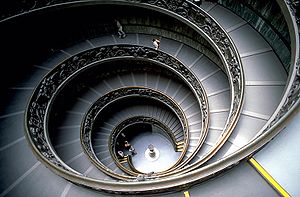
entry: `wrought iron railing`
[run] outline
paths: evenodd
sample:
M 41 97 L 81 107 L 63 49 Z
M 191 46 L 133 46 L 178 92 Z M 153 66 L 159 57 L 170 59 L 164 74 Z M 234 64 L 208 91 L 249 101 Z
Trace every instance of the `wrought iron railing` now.
M 179 141 L 178 141 L 169 127 L 160 121 L 155 118 L 151 117 L 139 116 L 135 116 L 125 120 L 120 123 L 113 129 L 111 134 L 109 138 L 109 149 L 110 153 L 114 160 L 117 166 L 126 173 L 135 176 L 139 176 L 137 175 L 142 174 L 144 173 L 138 171 L 135 167 L 134 165 L 129 165 L 130 169 L 127 168 L 120 163 L 117 154 L 116 143 L 119 142 L 118 137 L 121 135 L 119 134 L 128 127 L 134 124 L 142 123 L 146 123 L 157 127 L 161 129 L 161 133 L 159 133 L 167 138 L 171 143 L 173 147 L 176 152 L 178 151 L 177 146 L 178 143 L 181 142 L 185 147 L 176 162 L 173 166 L 176 166 L 183 158 L 186 152 L 188 146 L 188 142 L 187 137 L 185 135 L 183 141 Z M 185 133 L 182 129 L 182 136 Z M 128 160 L 130 156 L 132 155 L 128 155 Z M 131 173 L 135 172 L 139 174 Z
M 126 45 L 120 46 L 108 46 L 97 48 L 83 52 L 67 60 L 59 65 L 45 76 L 42 81 L 36 89 L 30 101 L 26 115 L 26 123 L 28 138 L 35 152 L 38 156 L 43 158 L 46 165 L 52 168 L 55 168 L 54 171 L 59 171 L 59 174 L 66 173 L 73 173 L 78 175 L 79 173 L 71 169 L 63 162 L 59 158 L 54 151 L 48 138 L 47 128 L 49 112 L 56 96 L 60 90 L 69 81 L 81 72 L 86 69 L 100 63 L 102 61 L 109 61 L 126 59 L 135 60 L 142 60 L 158 64 L 167 68 L 181 77 L 192 89 L 192 90 L 200 101 L 200 106 L 202 110 L 203 127 L 207 128 L 202 130 L 202 136 L 206 136 L 208 122 L 208 105 L 206 95 L 201 85 L 198 80 L 184 65 L 174 58 L 160 51 L 156 51 L 152 49 L 145 47 Z M 126 177 L 131 181 L 134 177 Z M 122 179 L 121 176 L 116 175 L 115 177 Z M 47 158 L 54 158 L 49 161 Z
M 175 177 L 168 177 L 157 180 L 152 180 L 148 182 L 126 183 L 98 180 L 86 177 L 72 170 L 59 159 L 53 149 L 47 135 L 48 112 L 49 112 L 56 95 L 64 85 L 82 71 L 104 61 L 111 61 L 114 59 L 138 59 L 153 62 L 157 64 L 163 65 L 177 74 L 190 86 L 199 100 L 202 114 L 202 135 L 198 144 L 199 150 L 206 136 L 208 124 L 208 105 L 206 95 L 197 78 L 193 76 L 189 70 L 177 60 L 161 52 L 144 47 L 134 46 L 110 46 L 98 48 L 81 53 L 67 60 L 48 73 L 37 87 L 28 105 L 26 113 L 26 126 L 28 139 L 36 155 L 49 167 L 56 173 L 73 182 L 89 187 L 110 192 L 119 193 L 146 193 L 166 191 L 176 187 L 185 187 L 185 184 L 202 181 L 210 177 L 235 164 L 238 160 L 226 164 L 219 162 L 210 165 L 203 169 L 197 169 L 191 172 Z M 244 90 L 244 81 L 243 72 L 240 59 L 236 49 L 230 38 L 222 28 L 206 13 L 188 1 L 172 1 L 154 0 L 152 1 L 93 1 L 77 2 L 78 4 L 83 3 L 87 3 L 123 4 L 150 9 L 169 15 L 190 26 L 198 32 L 213 46 L 223 62 L 225 68 L 230 82 L 232 103 L 231 105 L 228 119 L 218 143 L 206 157 L 208 160 L 223 145 L 228 138 L 237 122 L 242 106 Z M 199 162 L 195 166 L 199 166 Z
M 181 124 L 185 138 L 185 147 L 179 158 L 174 165 L 177 165 L 183 158 L 188 147 L 189 134 L 188 125 L 187 121 L 184 114 L 182 110 L 175 101 L 164 94 L 158 91 L 149 88 L 139 87 L 126 87 L 124 88 L 116 89 L 104 95 L 97 100 L 90 108 L 87 112 L 83 121 L 80 135 L 82 146 L 85 152 L 88 156 L 91 161 L 101 170 L 111 176 L 117 178 L 124 180 L 128 180 L 133 179 L 127 176 L 121 175 L 114 172 L 103 164 L 99 158 L 96 155 L 93 149 L 92 140 L 92 134 L 94 127 L 95 122 L 101 117 L 101 112 L 108 106 L 112 105 L 116 102 L 122 99 L 132 97 L 136 97 L 136 99 L 142 98 L 146 98 L 155 100 L 165 105 L 175 113 Z M 113 130 L 109 138 L 109 142 L 107 145 L 113 159 L 117 161 L 114 152 L 115 147 L 116 135 L 123 130 L 120 130 L 126 125 L 121 125 L 118 130 Z M 138 174 L 132 171 L 127 171 L 122 165 L 118 165 L 122 170 L 133 176 L 137 176 Z M 175 137 L 170 133 L 171 139 L 172 137 L 175 141 Z M 136 120 L 138 119 L 128 119 L 130 120 Z

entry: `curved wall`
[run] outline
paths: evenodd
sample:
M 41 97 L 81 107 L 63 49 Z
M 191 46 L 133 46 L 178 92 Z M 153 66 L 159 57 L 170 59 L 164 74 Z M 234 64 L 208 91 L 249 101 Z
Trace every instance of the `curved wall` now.
M 288 73 L 289 70 L 290 58 L 291 55 L 290 50 L 290 38 L 287 29 L 288 29 L 287 24 L 279 6 L 275 1 L 265 1 L 247 0 L 243 1 L 239 0 L 220 0 L 217 2 L 241 17 L 245 20 L 261 34 L 268 42 L 272 47 L 284 65 Z

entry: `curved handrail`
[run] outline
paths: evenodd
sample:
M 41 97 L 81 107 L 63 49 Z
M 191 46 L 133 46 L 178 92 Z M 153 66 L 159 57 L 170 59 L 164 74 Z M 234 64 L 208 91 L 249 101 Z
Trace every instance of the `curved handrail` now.
M 115 161 L 117 166 L 126 173 L 135 176 L 139 174 L 144 174 L 143 173 L 138 171 L 134 166 L 134 165 L 129 163 L 127 159 L 127 161 L 131 169 L 133 171 L 129 170 L 120 163 L 117 157 L 115 146 L 116 140 L 121 132 L 129 126 L 130 126 L 137 123 L 148 123 L 159 127 L 164 131 L 162 132 L 166 132 L 167 137 L 172 144 L 174 151 L 177 151 L 176 147 L 177 141 L 174 135 L 168 127 L 168 126 L 156 119 L 152 117 L 138 116 L 134 116 L 132 117 L 125 119 L 127 120 L 122 121 L 115 127 L 110 135 L 108 144 L 110 153 Z M 184 153 L 182 154 L 181 154 L 176 162 L 171 168 L 177 164 L 182 160 L 185 153 Z M 131 173 L 132 171 L 134 172 L 139 173 L 135 174 Z M 188 140 L 183 140 L 187 141 L 188 144 Z M 184 138 L 186 139 L 186 135 Z
M 205 13 L 202 9 L 187 1 L 172 2 L 168 5 L 165 1 L 157 0 L 143 0 L 142 2 L 151 4 L 153 10 L 163 9 L 165 14 L 166 13 L 170 12 L 170 14 L 189 25 L 209 40 L 208 41 L 215 49 L 221 58 L 222 61 L 225 66 L 225 70 L 229 79 L 231 90 L 231 99 L 232 101 L 229 112 L 229 116 L 219 138 L 214 146 L 210 150 L 210 151 L 199 160 L 189 165 L 185 169 L 181 169 L 182 173 L 186 173 L 190 169 L 196 169 L 211 158 L 222 146 L 227 140 L 231 134 L 235 126 L 240 115 L 244 98 L 244 74 L 240 57 L 234 44 L 230 37 L 226 32 L 215 20 Z M 177 174 L 178 172 L 173 171 L 165 175 Z M 183 162 L 182 165 L 178 165 L 177 168 L 181 167 L 187 164 Z M 199 151 L 192 153 L 195 155 Z
M 150 62 L 161 65 L 178 74 L 192 89 L 197 96 L 197 98 L 201 100 L 200 105 L 203 110 L 202 113 L 207 114 L 208 109 L 207 100 L 201 96 L 205 95 L 202 87 L 194 75 L 188 71 L 184 65 L 177 60 L 168 55 L 150 48 L 130 45 L 120 45 L 118 46 L 108 46 L 92 49 L 81 53 L 63 62 L 45 76 L 37 88 L 36 88 L 28 105 L 25 117 L 27 121 L 25 122 L 27 131 L 26 134 L 35 152 L 39 158 L 42 157 L 45 164 L 51 168 L 56 168 L 65 171 L 65 169 L 70 170 L 62 161 L 50 160 L 45 159 L 45 155 L 50 155 L 50 157 L 55 159 L 58 158 L 48 139 L 47 128 L 49 113 L 53 101 L 60 89 L 70 80 L 84 70 L 95 65 L 97 63 L 118 59 L 120 60 L 125 59 L 150 61 Z M 31 120 L 35 115 L 41 113 L 38 120 L 32 121 Z M 208 122 L 208 117 L 203 117 L 203 121 L 207 126 Z M 201 135 L 206 135 L 204 130 Z M 43 148 L 40 153 L 40 147 Z M 76 175 L 80 173 L 75 171 Z M 60 167 L 64 165 L 64 169 Z
M 243 76 L 242 67 L 240 67 L 240 60 L 236 52 L 234 45 L 230 42 L 230 38 L 224 33 L 223 29 L 218 26 L 204 11 L 197 9 L 192 9 L 196 7 L 189 2 L 184 2 L 184 6 L 189 5 L 186 7 L 180 7 L 182 2 L 170 2 L 176 5 L 171 5 L 170 10 L 166 12 L 166 9 L 161 7 L 155 6 L 151 7 L 152 9 L 169 14 L 190 25 L 199 32 L 214 46 L 216 50 L 222 58 L 221 58 L 223 62 L 226 66 L 226 70 L 230 79 L 230 83 L 232 90 L 232 98 L 233 102 L 230 109 L 230 116 L 228 119 L 229 124 L 226 124 L 226 134 L 229 134 L 232 130 L 235 124 L 240 113 L 243 97 L 243 87 L 244 83 Z M 60 171 L 57 165 L 50 164 L 56 169 L 54 169 L 58 174 L 65 175 L 64 177 L 77 182 L 79 175 L 73 174 L 75 176 L 70 176 L 70 172 L 64 170 Z M 117 2 L 122 2 L 125 4 L 135 5 L 148 8 L 149 3 L 162 2 L 160 1 L 150 1 L 145 3 L 133 2 L 130 3 L 122 1 L 114 1 Z M 101 184 L 102 188 L 104 188 L 105 182 L 94 181 L 89 179 L 83 179 L 87 181 L 83 184 L 82 181 L 78 182 L 87 186 L 98 188 L 100 188 L 92 184 L 97 182 Z M 185 12 L 187 10 L 192 11 L 192 16 Z M 194 25 L 188 21 L 193 21 L 193 17 L 195 21 Z M 172 10 L 174 7 L 179 9 Z M 91 183 L 91 185 L 86 185 L 87 183 Z M 177 11 L 180 11 L 179 16 L 177 12 Z M 190 9 L 185 9 L 188 7 Z M 103 1 L 107 3 L 109 2 Z M 31 105 L 31 107 L 35 107 Z M 123 190 L 124 188 L 120 189 Z M 107 190 L 111 191 L 110 189 Z
M 91 105 L 89 109 L 86 113 L 83 121 L 81 125 L 81 130 L 80 137 L 82 146 L 89 159 L 102 171 L 110 176 L 124 180 L 132 179 L 132 177 L 129 178 L 127 175 L 121 175 L 114 172 L 110 169 L 105 166 L 98 158 L 95 153 L 92 147 L 91 137 L 94 123 L 105 108 L 122 99 L 130 97 L 143 97 L 153 99 L 159 101 L 165 105 L 175 113 L 177 117 L 180 121 L 185 134 L 185 151 L 183 151 L 178 159 L 173 166 L 177 165 L 183 158 L 187 149 L 189 136 L 188 131 L 188 126 L 187 121 L 184 114 L 182 110 L 177 103 L 167 96 L 160 92 L 149 88 L 139 87 L 124 87 L 126 88 L 121 88 L 111 91 L 99 98 L 96 102 Z M 128 171 L 121 166 L 116 163 L 121 169 L 125 171 L 129 174 L 133 176 L 137 176 L 138 174 Z M 110 151 L 114 144 L 114 139 L 108 138 L 110 139 L 108 144 Z M 111 153 L 112 158 L 117 161 L 114 153 Z
M 118 139 L 118 137 L 123 130 L 129 126 L 133 124 L 140 123 L 145 123 L 152 124 L 159 127 L 160 128 L 164 131 L 167 132 L 163 134 L 167 139 L 168 137 L 175 151 L 178 142 L 180 142 L 176 140 L 176 138 L 168 126 L 164 124 L 164 123 L 153 117 L 144 116 L 140 115 L 142 116 L 134 116 L 127 118 L 124 120 L 118 123 L 117 124 L 112 130 L 112 132 L 109 137 L 111 142 L 110 144 L 114 146 L 116 145 L 112 143 L 116 141 L 113 139 Z
M 259 134 L 246 145 L 235 152 L 212 164 L 210 164 L 202 168 L 189 172 L 189 176 L 184 175 L 186 174 L 176 175 L 177 179 L 172 181 L 168 180 L 169 185 L 177 184 L 176 181 L 182 180 L 182 183 L 187 177 L 191 178 L 190 181 L 194 183 L 204 181 L 204 180 L 221 173 L 220 169 L 228 169 L 235 165 L 237 165 L 241 160 L 246 159 L 251 156 L 265 145 L 279 133 L 296 113 L 295 112 L 300 106 L 300 70 L 299 35 L 299 27 L 297 27 L 296 19 L 292 15 L 296 15 L 289 11 L 284 13 L 286 13 L 287 21 L 291 21 L 291 23 L 288 23 L 290 28 L 289 28 L 292 40 L 294 41 L 292 45 L 292 58 L 291 64 L 293 69 L 291 69 L 288 82 L 285 93 L 281 102 L 275 112 L 264 127 Z M 289 10 L 285 2 L 280 2 L 282 9 Z M 289 8 L 292 10 L 294 8 Z
M 254 137 L 254 139 L 271 129 L 271 127 L 277 123 L 282 117 L 289 113 L 292 107 L 297 101 L 300 97 L 298 93 L 299 89 L 300 68 L 300 54 L 299 33 L 299 29 L 295 15 L 296 11 L 290 3 L 288 7 L 286 2 L 278 1 L 277 2 L 283 11 L 283 14 L 287 22 L 289 29 L 291 41 L 291 59 L 289 76 L 288 81 L 285 88 L 281 101 L 275 111 L 269 119 L 268 121 L 263 127 Z

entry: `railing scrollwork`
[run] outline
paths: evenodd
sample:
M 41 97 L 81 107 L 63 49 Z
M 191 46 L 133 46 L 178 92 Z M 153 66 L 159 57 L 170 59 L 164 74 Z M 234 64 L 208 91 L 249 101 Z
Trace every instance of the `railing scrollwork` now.
M 173 166 L 177 165 L 183 158 L 186 152 L 189 142 L 188 124 L 184 114 L 181 108 L 170 98 L 162 93 L 155 90 L 149 88 L 137 87 L 128 87 L 114 90 L 106 94 L 98 99 L 90 108 L 87 112 L 83 121 L 80 135 L 82 146 L 85 152 L 89 157 L 94 164 L 102 171 L 110 176 L 124 180 L 130 180 L 134 179 L 131 177 L 120 175 L 114 172 L 103 164 L 98 158 L 93 150 L 92 146 L 92 138 L 93 126 L 98 119 L 101 118 L 101 112 L 108 106 L 112 105 L 116 102 L 126 98 L 132 97 L 136 97 L 140 98 L 144 97 L 150 99 L 156 100 L 167 106 L 171 110 L 174 112 L 181 124 L 183 131 L 184 135 L 185 147 L 179 158 Z M 109 138 L 107 146 L 110 151 L 112 157 L 117 161 L 114 150 L 116 138 L 115 138 L 122 130 L 126 124 L 130 123 L 134 120 L 138 121 L 140 119 L 134 118 L 123 121 L 120 126 L 113 130 Z M 121 168 L 124 171 L 133 176 L 137 176 L 138 174 L 132 171 L 129 171 L 122 166 L 117 162 L 117 166 Z M 170 132 L 171 138 L 175 138 Z M 174 144 L 177 142 L 173 142 Z
M 195 171 L 191 172 L 185 169 L 184 174 L 179 177 L 162 177 L 159 181 L 155 180 L 151 180 L 151 184 L 136 183 L 133 188 L 133 182 L 109 182 L 102 180 L 96 180 L 85 176 L 71 169 L 59 159 L 52 146 L 48 136 L 48 123 L 52 105 L 55 101 L 55 97 L 63 88 L 66 84 L 82 72 L 94 66 L 99 65 L 103 62 L 119 60 L 141 60 L 150 62 L 162 66 L 175 73 L 188 85 L 198 100 L 201 113 L 201 136 L 192 155 L 196 155 L 204 141 L 208 131 L 209 119 L 209 111 L 208 100 L 204 90 L 200 82 L 187 67 L 175 58 L 158 50 L 155 50 L 151 48 L 131 45 L 116 45 L 112 46 L 105 46 L 85 51 L 74 56 L 68 59 L 49 72 L 42 80 L 42 81 L 36 88 L 30 100 L 26 113 L 25 121 L 27 133 L 26 134 L 35 153 L 43 162 L 46 166 L 51 168 L 57 173 L 67 179 L 85 186 L 115 193 L 147 193 L 170 190 L 170 183 L 173 188 L 201 180 L 195 177 L 204 179 Z M 141 7 L 154 10 L 176 18 L 181 22 L 190 26 L 204 37 L 214 48 L 219 55 L 222 61 L 230 83 L 232 104 L 231 104 L 228 118 L 222 134 L 222 138 L 219 139 L 217 145 L 213 148 L 213 152 L 209 153 L 200 163 L 194 164 L 194 168 L 200 167 L 201 162 L 208 160 L 225 142 L 229 137 L 235 126 L 240 113 L 243 101 L 244 91 L 244 80 L 243 71 L 239 55 L 232 41 L 225 31 L 213 18 L 190 2 L 182 0 L 152 0 L 130 1 L 113 0 L 108 2 L 114 4 L 120 3 L 132 6 Z M 91 113 L 86 115 L 87 121 L 82 125 L 85 131 L 92 129 L 92 123 L 102 105 L 99 105 L 91 110 Z M 90 143 L 90 138 L 89 134 L 85 133 L 82 136 L 83 143 Z M 124 92 L 111 92 L 111 98 L 116 98 Z M 108 172 L 108 174 L 122 180 L 123 177 Z M 90 1 L 99 4 L 103 3 L 108 4 L 107 1 Z M 212 177 L 215 171 L 206 172 Z M 88 152 L 93 151 L 89 145 L 86 150 Z M 128 180 L 132 180 L 136 177 L 127 176 Z M 217 170 L 222 171 L 226 167 L 223 166 Z M 194 157 L 190 157 L 185 163 L 187 163 Z M 50 1 L 54 4 L 62 2 Z M 136 95 L 141 95 L 141 92 L 137 92 Z

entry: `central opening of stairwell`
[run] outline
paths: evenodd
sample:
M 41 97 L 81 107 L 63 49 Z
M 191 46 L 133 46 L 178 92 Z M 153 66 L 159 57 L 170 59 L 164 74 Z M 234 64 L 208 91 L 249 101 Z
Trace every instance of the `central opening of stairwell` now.
M 166 170 L 173 166 L 180 156 L 180 152 L 175 152 L 173 145 L 170 141 L 166 136 L 166 131 L 163 131 L 163 129 L 149 123 L 137 123 L 127 127 L 122 131 L 121 138 L 118 139 L 119 144 L 124 146 L 123 151 L 125 155 L 128 154 L 132 156 L 132 162 L 135 168 L 139 171 L 144 173 L 159 172 Z

